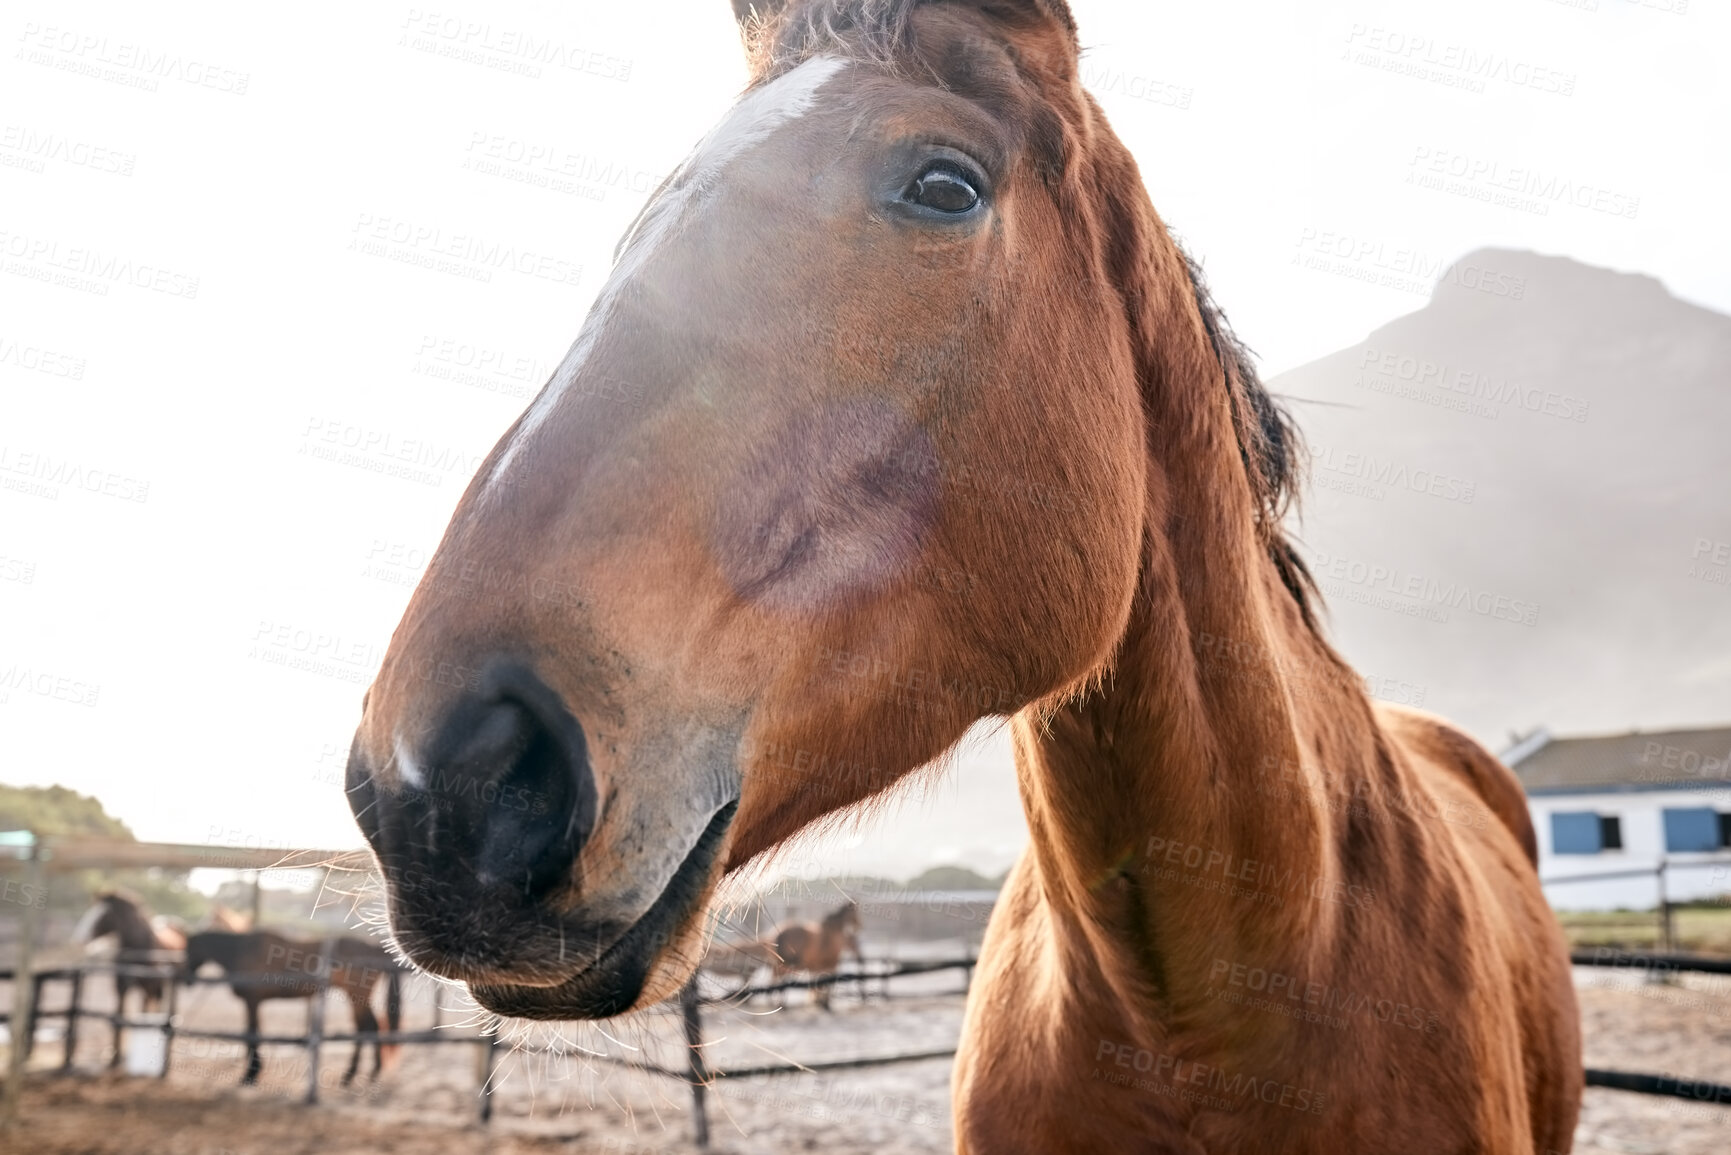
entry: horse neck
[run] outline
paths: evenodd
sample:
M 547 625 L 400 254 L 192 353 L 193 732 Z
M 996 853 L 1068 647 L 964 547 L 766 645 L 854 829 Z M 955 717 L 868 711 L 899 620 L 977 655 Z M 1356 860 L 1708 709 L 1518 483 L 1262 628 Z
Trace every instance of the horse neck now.
M 121 948 L 125 950 L 148 951 L 158 949 L 156 933 L 147 916 L 136 907 L 128 906 L 116 911 L 117 934 Z
M 1221 369 L 1190 292 L 1169 291 L 1160 299 L 1168 315 L 1146 322 L 1162 339 L 1148 350 L 1149 476 L 1142 576 L 1113 669 L 1088 691 L 1045 716 L 1022 715 L 1015 724 L 1018 772 L 1029 820 L 1032 858 L 1048 914 L 1069 930 L 1056 936 L 1065 966 L 1092 990 L 1116 991 L 1133 1019 L 1196 1004 L 1215 958 L 1247 963 L 1325 942 L 1337 923 L 1326 899 L 1340 876 L 1327 798 L 1372 745 L 1369 706 L 1345 667 L 1305 622 L 1259 536 Z M 1298 780 L 1304 788 L 1272 792 L 1257 789 L 1271 778 Z M 1329 783 L 1315 768 L 1329 765 Z
M 214 962 L 226 972 L 238 972 L 246 969 L 239 965 L 243 949 L 251 940 L 244 936 L 227 932 L 209 932 L 201 939 L 199 952 L 204 962 Z

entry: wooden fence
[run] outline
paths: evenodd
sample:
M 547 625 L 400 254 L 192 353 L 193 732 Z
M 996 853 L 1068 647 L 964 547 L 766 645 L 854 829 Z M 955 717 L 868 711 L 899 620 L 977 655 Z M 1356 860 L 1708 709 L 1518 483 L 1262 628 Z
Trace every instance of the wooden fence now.
M 12 1034 L 22 1059 L 32 1051 L 38 1024 L 57 1019 L 65 1021 L 59 1071 L 73 1070 L 80 1020 L 97 1019 L 118 1029 L 156 1031 L 162 1035 L 163 1063 L 156 1077 L 168 1077 L 174 1038 L 200 1039 L 304 1049 L 307 1065 L 305 1103 L 319 1102 L 320 1047 L 326 1043 L 375 1042 L 386 1045 L 466 1045 L 484 1048 L 477 1092 L 477 1117 L 485 1124 L 492 1116 L 491 1080 L 499 1048 L 505 1047 L 497 1035 L 461 1035 L 439 1027 L 429 1030 L 326 1034 L 323 1029 L 323 1012 L 330 971 L 301 976 L 320 987 L 320 993 L 310 998 L 307 1032 L 295 1035 L 193 1029 L 176 1024 L 176 993 L 179 985 L 227 986 L 232 982 L 281 982 L 282 974 L 269 974 L 182 978 L 174 961 L 147 963 L 91 963 L 31 972 L 29 997 L 13 1001 L 26 1017 Z M 726 1069 L 709 1068 L 704 1057 L 703 1008 L 794 990 L 853 984 L 863 1000 L 870 997 L 874 983 L 879 997 L 890 998 L 890 982 L 906 977 L 958 970 L 964 972 L 964 986 L 950 994 L 962 995 L 977 960 L 967 959 L 884 963 L 814 978 L 790 979 L 703 997 L 695 981 L 684 988 L 675 1009 L 683 1019 L 687 1064 L 679 1069 L 607 1056 L 589 1056 L 610 1065 L 687 1083 L 692 1092 L 694 1138 L 701 1149 L 708 1146 L 706 1090 L 722 1079 L 769 1076 L 877 1066 L 952 1056 L 956 1048 L 875 1057 Z M 164 980 L 166 1014 L 160 1019 L 127 1019 L 120 1008 L 110 1012 L 87 1009 L 81 1001 L 90 976 L 120 974 Z M 65 1005 L 46 1010 L 45 987 L 62 982 L 68 986 Z M 0 969 L 0 981 L 15 981 L 16 971 Z M 0 1021 L 12 1026 L 13 1013 L 0 1011 Z

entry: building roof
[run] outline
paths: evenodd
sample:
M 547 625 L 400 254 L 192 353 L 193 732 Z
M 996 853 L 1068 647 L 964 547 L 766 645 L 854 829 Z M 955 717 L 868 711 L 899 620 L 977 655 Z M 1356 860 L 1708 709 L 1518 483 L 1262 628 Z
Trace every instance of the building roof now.
M 1518 741 L 1502 755 L 1529 794 L 1604 792 L 1731 786 L 1731 726 L 1563 738 L 1553 738 L 1543 729 Z

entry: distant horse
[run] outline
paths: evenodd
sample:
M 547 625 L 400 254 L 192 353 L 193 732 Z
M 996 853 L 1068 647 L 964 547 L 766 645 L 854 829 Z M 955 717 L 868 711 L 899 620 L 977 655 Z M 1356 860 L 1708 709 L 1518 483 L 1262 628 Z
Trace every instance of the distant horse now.
M 774 951 L 773 976 L 775 981 L 795 972 L 803 972 L 813 979 L 832 974 L 837 970 L 844 952 L 852 955 L 857 964 L 864 965 L 858 938 L 861 923 L 857 903 L 850 901 L 824 917 L 821 923 L 798 921 L 787 923 L 779 928 L 773 942 Z M 811 988 L 813 1000 L 821 1009 L 829 1010 L 833 983 Z
M 113 934 L 118 940 L 117 967 L 136 967 L 164 961 L 161 953 L 182 951 L 186 945 L 185 934 L 158 917 L 150 917 L 137 900 L 116 891 L 105 891 L 98 894 L 95 903 L 82 915 L 73 932 L 74 942 L 90 943 Z M 153 1013 L 161 1010 L 166 979 L 139 974 L 129 974 L 117 969 L 115 973 L 116 1009 L 112 1022 L 113 1042 L 112 1066 L 120 1064 L 122 1030 L 127 994 L 134 989 L 140 990 L 144 1012 Z
M 386 1026 L 392 1033 L 399 1029 L 401 1010 L 400 969 L 387 950 L 369 941 L 352 937 L 330 938 L 329 954 L 324 954 L 325 940 L 297 940 L 268 931 L 236 932 L 209 930 L 192 934 L 187 941 L 185 966 L 180 980 L 187 983 L 205 963 L 214 962 L 229 976 L 229 987 L 247 1008 L 248 1060 L 242 1084 L 255 1083 L 262 1068 L 258 1044 L 260 1003 L 277 998 L 311 999 L 326 988 L 342 991 L 351 1005 L 357 1035 L 378 1035 L 379 1022 L 370 1005 L 371 993 L 381 977 L 387 981 Z M 371 1077 L 377 1079 L 387 1053 L 394 1058 L 398 1048 L 395 1044 L 379 1044 L 375 1038 Z M 358 1037 L 342 1084 L 348 1085 L 356 1075 L 364 1041 Z M 329 981 L 321 985 L 320 975 L 327 975 Z
M 642 207 L 566 357 L 474 475 L 369 687 L 346 771 L 349 804 L 384 869 L 392 928 L 408 954 L 497 1013 L 547 1019 L 608 1017 L 670 997 L 689 980 L 721 877 L 884 793 L 952 750 L 978 721 L 1009 717 L 1029 842 L 994 906 L 971 991 L 952 1083 L 958 1152 L 1565 1152 L 1574 1134 L 1585 1074 L 1567 944 L 1540 888 L 1533 821 L 1516 777 L 1462 730 L 1426 713 L 1376 702 L 1324 634 L 1319 592 L 1283 519 L 1302 477 L 1303 443 L 1150 200 L 1136 162 L 1087 88 L 1078 28 L 1065 0 L 732 0 L 751 50 L 748 90 Z M 1284 211 L 1290 192 L 1243 146 L 1215 175 L 1223 196 L 1253 187 L 1265 214 Z M 1350 1042 L 1298 1013 L 1320 998 L 1356 1022 Z M 1149 154 L 1163 175 L 1197 163 L 1173 138 Z M 1453 806 L 1487 818 L 1471 824 L 1426 818 Z

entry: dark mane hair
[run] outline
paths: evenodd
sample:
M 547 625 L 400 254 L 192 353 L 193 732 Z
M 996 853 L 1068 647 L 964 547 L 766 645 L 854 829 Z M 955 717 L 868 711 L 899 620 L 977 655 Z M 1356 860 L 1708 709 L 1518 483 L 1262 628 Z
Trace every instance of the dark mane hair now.
M 754 80 L 771 77 L 826 49 L 836 49 L 893 68 L 902 62 L 909 39 L 912 11 L 926 0 L 789 0 L 782 6 L 745 0 L 733 0 L 746 39 Z
M 1281 525 L 1286 513 L 1296 506 L 1309 456 L 1301 433 L 1288 411 L 1262 384 L 1252 352 L 1233 331 L 1223 310 L 1213 301 L 1199 264 L 1178 244 L 1201 319 L 1223 373 L 1241 456 L 1252 489 L 1258 533 L 1286 588 L 1296 600 L 1306 623 L 1314 627 L 1313 599 L 1318 595 L 1313 576 Z
M 1200 265 L 1178 244 L 1196 306 L 1222 372 L 1244 467 L 1251 486 L 1258 536 L 1307 624 L 1315 628 L 1313 604 L 1318 595 L 1313 576 L 1281 526 L 1284 517 L 1295 505 L 1309 458 L 1301 434 L 1288 412 L 1262 384 L 1251 350 L 1239 339 L 1208 290 Z M 831 50 L 905 73 L 913 55 L 911 24 L 915 9 L 944 0 L 789 0 L 779 10 L 768 0 L 771 14 L 765 17 L 755 0 L 733 0 L 747 38 L 756 82 L 780 74 L 818 53 Z M 1006 7 L 1022 6 L 1032 14 L 1057 20 L 1075 37 L 1076 27 L 1065 0 L 1008 0 Z
M 944 0 L 784 0 L 733 0 L 734 9 L 745 35 L 754 78 L 763 79 L 794 66 L 820 51 L 836 50 L 898 71 L 907 64 L 913 10 Z M 1025 10 L 1028 17 L 1056 20 L 1074 38 L 1078 32 L 1066 0 L 1005 0 L 997 6 L 1002 17 L 1013 17 L 1017 8 Z

